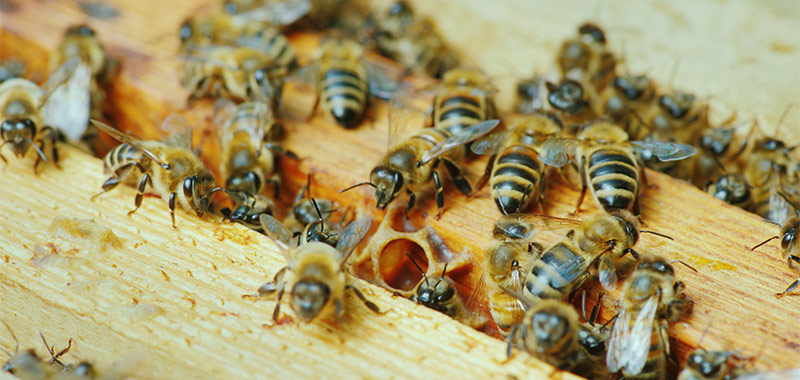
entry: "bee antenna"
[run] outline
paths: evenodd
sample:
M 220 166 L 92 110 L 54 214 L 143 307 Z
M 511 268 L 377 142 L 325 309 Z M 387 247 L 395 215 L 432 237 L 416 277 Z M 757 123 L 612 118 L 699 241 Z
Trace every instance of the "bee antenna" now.
M 351 189 L 365 185 L 368 185 L 374 188 L 376 188 L 378 187 L 374 184 L 370 182 L 362 182 L 341 190 L 339 190 L 339 193 L 342 193 L 351 190 Z
M 630 109 L 629 112 L 643 125 L 648 128 L 652 131 L 654 129 L 649 124 L 645 122 L 644 118 L 635 110 L 634 109 Z
M 771 241 L 772 240 L 777 239 L 780 237 L 776 235 L 769 238 L 762 242 L 751 248 L 751 252 Z
M 794 105 L 794 103 L 789 103 L 785 109 L 784 110 L 776 126 L 774 133 L 775 134 L 777 135 L 777 133 L 788 115 L 789 112 Z
M 499 197 L 499 195 L 496 189 L 495 190 L 495 199 L 497 199 L 500 206 L 501 210 L 504 215 L 508 215 L 508 213 L 503 202 L 502 197 Z
M 324 232 L 324 223 L 323 219 L 322 214 L 315 199 L 312 196 L 311 200 L 314 207 L 317 213 L 319 221 L 321 225 L 321 233 Z
M 673 238 L 667 235 L 657 232 L 649 230 L 640 230 L 641 233 L 647 233 L 662 237 L 663 238 L 665 238 L 669 240 L 674 240 Z
M 47 158 L 40 148 L 31 140 L 26 138 L 24 141 L 28 142 L 37 152 L 43 160 L 44 162 L 48 162 L 48 160 Z
M 532 302 L 524 297 L 524 295 L 517 291 L 509 288 L 501 284 L 499 284 L 500 288 L 518 300 L 522 302 L 525 307 L 526 310 L 531 308 L 534 306 Z
M 307 182 L 305 186 L 303 191 L 305 194 L 306 195 L 310 197 L 311 192 L 311 188 L 312 174 L 310 171 L 307 176 Z
M 419 265 L 413 257 L 409 252 L 406 252 L 406 256 L 409 258 L 412 263 L 419 271 L 422 275 L 427 286 L 428 285 L 429 287 L 429 283 L 428 278 L 426 274 Z
M 586 290 L 582 291 L 581 305 L 581 309 L 582 315 L 585 321 L 586 321 L 592 326 L 594 326 L 593 321 L 590 321 L 586 316 L 585 302 L 586 300 Z
M 616 320 L 619 314 L 618 312 L 616 315 L 615 315 L 601 326 L 601 329 L 604 329 L 615 320 Z
M 704 351 L 706 350 L 701 347 L 701 344 L 704 338 L 708 332 L 713 321 L 710 321 L 709 323 L 703 331 L 700 338 L 698 340 L 697 344 L 698 348 L 703 349 Z
M 680 66 L 680 60 L 676 60 L 675 64 L 674 64 L 670 74 L 668 85 L 670 89 L 674 92 L 674 80 Z
M 436 288 L 439 284 L 443 280 L 446 273 L 448 263 L 445 263 L 442 273 L 439 280 L 434 284 L 434 288 Z
M 719 167 L 722 170 L 723 174 L 727 175 L 728 174 L 723 164 L 722 164 L 717 156 L 718 155 L 712 154 L 711 155 L 714 161 Z
M 15 350 L 14 352 L 15 356 L 18 352 L 19 348 L 19 342 L 13 331 L 10 326 L 9 326 L 5 320 L 0 320 L 12 337 L 15 343 Z M 3 349 L 3 351 L 7 353 L 10 359 L 13 356 L 8 352 Z
M 691 269 L 695 272 L 698 272 L 698 270 L 685 262 L 679 259 L 675 259 L 670 262 L 671 264 L 674 263 L 680 263 Z

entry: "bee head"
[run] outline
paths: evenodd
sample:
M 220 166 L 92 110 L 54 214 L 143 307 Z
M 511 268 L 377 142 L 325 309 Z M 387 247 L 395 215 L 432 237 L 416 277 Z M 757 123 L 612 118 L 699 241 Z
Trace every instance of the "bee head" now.
M 615 89 L 622 93 L 628 100 L 636 100 L 641 98 L 644 93 L 648 88 L 650 83 L 648 78 L 645 76 L 639 76 L 625 75 L 615 77 L 612 83 Z
M 793 248 L 797 234 L 800 229 L 800 218 L 793 218 L 786 222 L 786 225 L 782 228 L 781 241 L 781 247 L 784 252 L 790 251 L 790 248 Z
M 89 378 L 94 378 L 96 373 L 94 369 L 93 365 L 87 362 L 82 362 L 74 369 L 73 374 L 80 377 Z
M 589 330 L 580 327 L 578 334 L 581 345 L 588 353 L 592 355 L 599 356 L 604 355 L 606 351 L 606 340 L 600 338 Z
M 296 314 L 302 319 L 307 322 L 318 316 L 324 307 L 329 301 L 331 294 L 330 288 L 322 282 L 310 280 L 302 280 L 295 283 L 292 289 L 292 307 Z
M 516 247 L 506 243 L 504 243 L 499 245 L 488 254 L 487 263 L 485 269 L 487 273 L 493 280 L 497 282 L 516 271 L 520 271 L 519 251 Z
M 239 173 L 229 176 L 226 182 L 226 188 L 230 191 L 242 191 L 251 194 L 255 194 L 259 192 L 261 188 L 262 182 L 259 176 L 254 171 L 248 171 L 243 173 Z
M 735 173 L 729 173 L 721 176 L 715 183 L 713 188 L 712 195 L 717 198 L 731 204 L 739 204 L 745 202 L 751 195 L 750 190 L 739 175 Z
M 179 32 L 180 37 L 182 44 L 187 44 L 195 35 L 195 30 L 194 25 L 191 19 L 186 19 L 181 25 Z
M 686 366 L 695 370 L 701 374 L 705 378 L 721 378 L 721 373 L 731 354 L 727 352 L 709 352 L 699 349 L 691 353 L 687 360 Z
M 517 86 L 517 96 L 521 98 L 533 99 L 537 99 L 540 95 L 540 86 L 543 79 L 537 78 L 533 78 L 535 79 L 524 80 L 520 82 Z
M 389 16 L 396 16 L 406 14 L 411 12 L 411 10 L 408 4 L 404 1 L 397 1 L 391 5 L 388 12 Z
M 612 215 L 620 224 L 624 231 L 625 235 L 629 242 L 629 246 L 633 246 L 637 243 L 640 236 L 640 225 L 637 217 L 633 215 L 633 214 L 626 210 L 616 210 Z
M 17 157 L 22 157 L 33 143 L 33 139 L 36 135 L 37 129 L 32 120 L 26 118 L 24 119 L 11 119 L 4 121 L 0 127 L 0 134 L 4 140 L 4 144 L 10 144 L 11 149 Z
M 674 269 L 672 265 L 662 257 L 654 255 L 646 255 L 640 262 L 637 268 L 640 272 L 642 270 L 647 270 L 655 272 L 661 274 L 665 275 L 674 276 Z
M 303 225 L 308 225 L 318 221 L 322 218 L 317 213 L 314 203 L 309 199 L 304 199 L 293 207 L 293 213 L 296 220 Z M 314 199 L 319 209 L 323 219 L 334 211 L 332 202 L 330 200 L 320 199 Z
M 12 357 L 3 365 L 2 370 L 9 373 L 14 374 L 20 370 L 27 372 L 27 371 L 40 367 L 41 360 L 33 350 L 27 350 L 16 354 Z
M 454 283 L 447 277 L 436 276 L 426 277 L 426 278 L 417 288 L 415 300 L 416 302 L 425 306 L 441 312 L 446 312 L 445 303 L 452 299 L 455 295 Z
M 596 43 L 606 44 L 606 39 L 604 33 L 600 27 L 595 24 L 591 23 L 583 23 L 579 28 L 579 33 L 582 37 L 587 38 L 592 42 L 598 42 Z
M 718 128 L 711 128 L 705 131 L 701 137 L 699 143 L 700 147 L 716 156 L 720 156 L 724 154 L 728 148 L 734 136 L 734 128 L 724 128 L 720 127 Z
M 378 166 L 372 170 L 370 177 L 370 184 L 375 188 L 376 208 L 385 209 L 388 205 L 405 187 L 404 179 L 401 173 L 391 168 L 384 166 Z
M 544 354 L 553 352 L 562 349 L 566 340 L 570 338 L 570 331 L 577 326 L 577 314 L 571 308 L 565 308 L 560 302 L 552 300 L 541 301 L 537 306 L 537 311 L 533 312 L 530 318 L 530 329 L 531 337 L 536 341 L 535 348 L 538 354 Z M 576 315 L 570 315 L 570 311 Z
M 659 98 L 659 106 L 669 114 L 673 119 L 679 119 L 685 116 L 691 107 L 694 101 L 694 95 L 686 93 L 675 93 L 668 95 L 664 95 Z
M 786 149 L 786 144 L 782 141 L 771 137 L 767 137 L 758 140 L 754 145 L 753 152 L 772 152 Z
M 65 33 L 66 36 L 75 36 L 90 37 L 95 36 L 94 30 L 86 25 L 82 24 L 80 25 L 76 25 L 68 28 Z
M 555 84 L 551 82 L 546 83 L 549 92 L 548 99 L 549 103 L 555 108 L 561 111 L 571 114 L 581 113 L 589 104 L 585 97 L 585 93 L 581 84 L 576 81 L 568 79 L 559 84 Z
M 202 217 L 208 209 L 214 192 L 222 190 L 220 187 L 216 187 L 215 180 L 212 174 L 210 172 L 186 177 L 183 182 L 183 194 L 186 200 L 199 217 Z

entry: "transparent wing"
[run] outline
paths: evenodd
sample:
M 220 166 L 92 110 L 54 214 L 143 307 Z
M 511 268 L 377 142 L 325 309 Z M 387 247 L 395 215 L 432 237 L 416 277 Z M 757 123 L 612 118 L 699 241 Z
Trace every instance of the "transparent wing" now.
M 613 325 L 608 344 L 606 360 L 606 365 L 611 373 L 616 373 L 626 365 L 629 336 L 629 331 L 631 324 L 631 315 L 628 309 L 622 308 L 619 313 L 616 320 Z
M 641 373 L 647 360 L 650 349 L 652 338 L 655 316 L 659 302 L 657 297 L 650 297 L 640 311 L 627 337 L 627 360 L 625 364 L 625 369 L 627 373 L 634 375 Z
M 92 123 L 101 130 L 105 132 L 119 141 L 128 144 L 141 152 L 148 158 L 159 164 L 163 168 L 169 168 L 169 165 L 160 160 L 148 149 L 144 147 L 141 141 L 114 128 L 106 124 L 93 119 L 90 119 Z
M 215 102 L 212 120 L 212 125 L 216 133 L 220 146 L 225 146 L 230 140 L 233 137 L 229 130 L 232 124 L 231 121 L 236 111 L 236 105 L 230 100 L 226 98 L 220 98 Z
M 473 313 L 475 318 L 480 316 L 479 310 L 481 309 L 480 304 L 486 302 L 488 294 L 488 283 L 486 279 L 486 274 L 482 273 L 472 292 L 465 303 L 465 307 L 472 315 Z
M 538 231 L 547 230 L 556 230 L 580 227 L 582 222 L 579 220 L 563 218 L 537 214 L 517 213 L 504 215 L 499 218 L 495 225 L 495 234 L 502 234 L 512 238 L 524 238 L 527 236 L 521 236 L 513 230 L 514 226 L 524 224 L 526 228 L 526 234 L 530 235 Z
M 386 101 L 391 99 L 395 91 L 397 91 L 399 87 L 398 82 L 389 76 L 378 66 L 373 64 L 365 63 L 364 65 L 368 75 L 369 94 Z
M 89 123 L 91 104 L 91 68 L 78 57 L 74 57 L 61 65 L 52 73 L 43 86 L 45 94 L 41 101 L 42 117 L 45 125 L 58 129 L 69 141 L 78 141 L 83 135 Z
M 265 214 L 260 214 L 259 219 L 260 223 L 266 235 L 272 239 L 277 244 L 285 249 L 292 245 L 293 233 L 282 223 L 271 215 Z
M 796 380 L 800 379 L 800 369 L 785 369 L 781 370 L 766 372 L 758 372 L 747 374 L 740 375 L 735 378 L 737 380 Z
M 233 16 L 234 22 L 243 24 L 255 21 L 266 22 L 276 25 L 288 25 L 293 23 L 307 14 L 311 9 L 312 5 L 311 0 L 271 0 L 264 2 L 261 6 L 250 11 Z
M 167 116 L 163 121 L 160 127 L 160 129 L 164 136 L 160 141 L 167 145 L 184 148 L 188 150 L 192 150 L 192 129 L 189 123 L 183 115 L 174 113 Z
M 412 110 L 405 104 L 409 104 L 407 100 L 409 94 L 401 90 L 394 92 L 388 105 L 387 116 L 388 114 L 388 134 L 387 147 L 391 147 L 397 142 L 401 140 L 404 135 L 412 119 Z
M 780 195 L 776 187 L 771 187 L 769 193 L 769 197 L 768 202 L 769 206 L 768 217 L 767 219 L 782 226 L 784 225 L 787 219 L 794 215 L 791 205 L 786 200 L 783 196 Z
M 439 157 L 457 147 L 473 141 L 483 136 L 491 131 L 499 124 L 499 120 L 493 119 L 477 123 L 470 126 L 461 133 L 456 134 L 436 144 L 427 152 L 423 156 L 421 160 L 424 165 L 434 159 Z
M 612 291 L 616 289 L 618 281 L 616 270 L 612 265 L 610 257 L 606 255 L 600 258 L 599 265 L 599 271 L 598 275 L 599 281 L 605 290 Z
M 567 138 L 551 138 L 546 140 L 545 140 L 539 153 L 539 159 L 546 164 L 555 167 L 562 167 L 568 163 L 570 159 L 570 153 L 579 142 L 579 140 Z
M 492 134 L 476 141 L 472 144 L 470 148 L 473 153 L 480 155 L 496 152 L 499 148 L 508 138 L 510 134 L 510 131 L 505 131 Z
M 339 239 L 336 246 L 337 251 L 339 251 L 341 255 L 340 265 L 343 267 L 351 253 L 366 235 L 372 226 L 372 220 L 369 216 L 364 216 L 352 222 L 340 232 Z
M 671 142 L 657 141 L 633 141 L 631 142 L 636 150 L 641 151 L 643 150 L 650 151 L 661 161 L 675 161 L 690 157 L 696 154 L 696 149 L 689 145 Z

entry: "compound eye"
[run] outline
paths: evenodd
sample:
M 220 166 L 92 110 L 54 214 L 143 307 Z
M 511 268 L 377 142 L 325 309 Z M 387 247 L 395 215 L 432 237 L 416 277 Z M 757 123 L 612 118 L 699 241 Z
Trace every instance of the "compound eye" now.
M 187 21 L 181 26 L 180 31 L 180 35 L 181 41 L 185 42 L 191 38 L 193 33 L 192 28 L 189 22 Z
M 781 240 L 781 247 L 784 251 L 788 250 L 793 241 L 796 234 L 796 230 L 795 229 L 791 229 L 784 234 Z
M 183 186 L 183 190 L 184 194 L 187 199 L 191 199 L 193 195 L 193 190 L 195 181 L 195 177 L 193 175 L 192 177 L 188 177 L 184 179 Z

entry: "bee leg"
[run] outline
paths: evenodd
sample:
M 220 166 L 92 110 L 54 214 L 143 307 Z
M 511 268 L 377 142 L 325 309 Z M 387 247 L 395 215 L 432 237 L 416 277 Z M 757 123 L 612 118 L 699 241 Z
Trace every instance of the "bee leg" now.
M 177 228 L 175 222 L 175 216 L 174 212 L 176 204 L 177 193 L 173 192 L 171 192 L 169 198 L 168 203 L 170 211 L 171 219 L 173 228 Z
M 465 178 L 462 170 L 454 163 L 450 159 L 443 158 L 442 160 L 452 179 L 457 188 L 465 195 L 469 195 L 472 193 L 472 189 L 469 183 Z
M 267 180 L 265 184 L 271 184 L 273 185 L 274 193 L 274 197 L 275 199 L 279 199 L 280 189 L 280 178 L 279 176 L 276 172 L 274 175 Z
M 427 110 L 425 116 L 425 127 L 431 127 L 435 125 L 434 114 L 434 107 L 432 104 Z
M 367 307 L 371 310 L 377 314 L 382 314 L 378 306 L 376 305 L 372 302 L 366 299 L 366 298 L 361 292 L 361 291 L 352 285 L 349 284 L 345 286 L 345 288 L 351 290 L 365 305 Z
M 436 218 L 438 221 L 442 214 L 444 205 L 444 201 L 443 188 L 438 172 L 434 169 L 432 173 L 433 177 L 434 185 L 436 192 L 436 199 L 438 211 Z
M 106 180 L 102 185 L 102 191 L 92 196 L 89 200 L 93 200 L 97 197 L 111 190 L 121 183 L 120 178 L 129 170 L 134 166 L 137 166 L 144 173 L 144 169 L 139 162 L 133 162 L 122 166 L 116 169 L 111 177 Z
M 408 214 L 413 207 L 415 203 L 415 194 L 410 189 L 406 189 L 406 191 L 409 196 L 409 200 L 405 211 L 406 215 Z
M 0 155 L 0 159 L 2 159 L 3 163 L 6 165 L 8 165 L 8 162 L 6 158 L 1 154 Z
M 583 162 L 583 158 L 581 158 L 580 169 L 580 176 L 582 180 L 581 192 L 577 202 L 575 210 L 569 215 L 574 217 L 579 211 L 587 190 L 587 181 L 585 173 L 585 166 Z
M 51 126 L 47 126 L 41 129 L 43 133 L 46 129 L 49 133 L 51 146 L 51 153 L 53 160 L 54 164 L 57 168 L 61 169 L 60 165 L 58 164 L 59 160 L 58 153 L 56 147 L 57 133 Z
M 469 196 L 474 196 L 482 187 L 486 185 L 491 176 L 492 171 L 494 166 L 497 154 L 493 153 L 489 158 L 487 165 L 483 174 L 481 178 L 476 183 L 472 194 L 469 194 Z
M 277 302 L 273 312 L 273 321 L 277 322 L 280 312 L 280 307 L 285 288 L 285 284 L 281 284 L 281 286 L 278 292 Z
M 317 114 L 321 96 L 320 91 L 316 91 L 315 94 L 315 100 L 311 109 L 311 111 L 307 117 L 306 121 L 310 121 Z
M 780 298 L 788 293 L 792 291 L 800 285 L 800 278 L 797 279 L 784 290 L 784 291 L 780 293 L 776 293 L 776 298 Z
M 515 339 L 518 332 L 519 332 L 520 324 L 515 324 L 506 339 L 507 348 L 506 350 L 507 358 L 511 359 L 512 355 L 512 351 L 514 340 Z
M 137 194 L 135 198 L 135 208 L 127 213 L 130 217 L 141 205 L 143 198 L 144 192 L 146 188 L 147 184 L 150 179 L 149 173 L 145 173 L 142 177 L 139 184 Z
M 38 175 L 38 171 L 37 168 L 41 161 L 42 161 L 42 157 L 41 155 L 37 155 L 37 157 L 34 163 L 33 169 L 34 173 Z M 40 146 L 39 144 L 38 151 L 41 152 L 44 150 L 45 144 L 43 140 L 39 140 Z M 34 148 L 36 148 L 35 145 Z
M 536 242 L 532 241 L 528 243 L 528 252 L 533 252 L 535 251 L 542 252 L 544 249 L 542 245 Z

